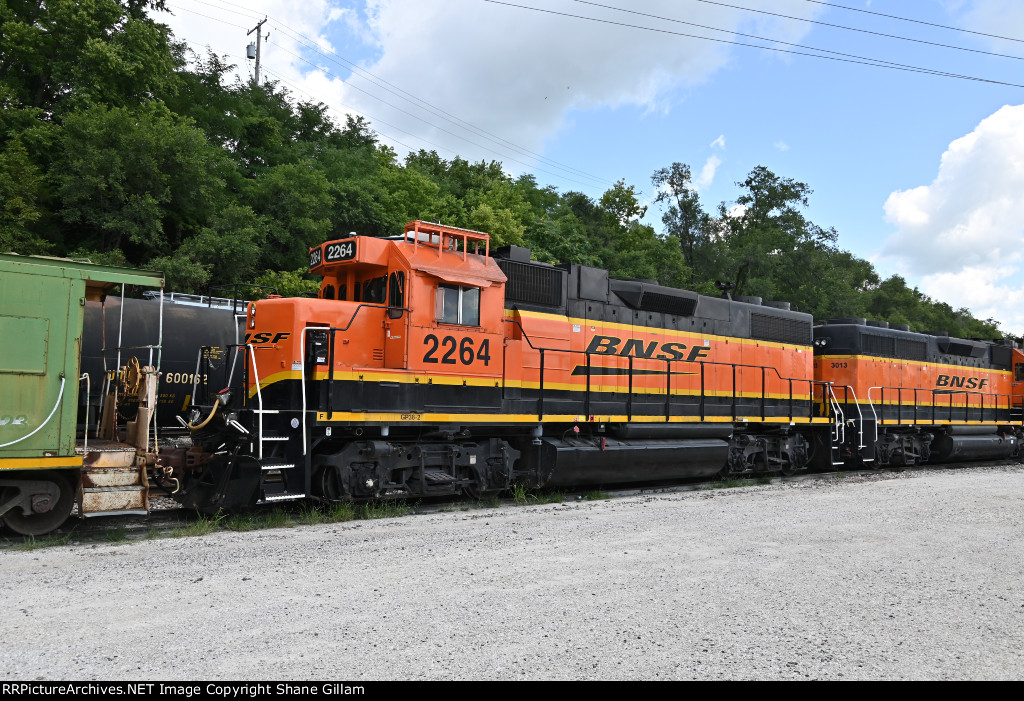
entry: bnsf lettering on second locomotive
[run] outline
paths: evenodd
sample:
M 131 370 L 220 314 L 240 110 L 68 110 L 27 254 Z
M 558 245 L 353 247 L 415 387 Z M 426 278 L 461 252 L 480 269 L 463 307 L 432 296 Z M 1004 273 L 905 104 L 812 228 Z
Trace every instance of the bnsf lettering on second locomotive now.
M 683 360 L 690 362 L 706 357 L 710 351 L 710 347 L 700 346 L 692 346 L 686 354 L 687 345 L 679 342 L 659 343 L 655 341 L 646 342 L 639 339 L 628 339 L 623 343 L 622 339 L 616 337 L 596 335 L 591 340 L 585 352 L 601 355 L 617 355 L 625 357 L 631 356 L 639 358 L 665 360 Z
M 259 333 L 246 333 L 244 343 L 257 345 L 268 344 L 275 344 L 290 337 L 291 333 L 287 332 L 281 332 L 277 333 L 269 332 L 263 332 Z
M 988 379 L 984 379 L 975 377 L 967 377 L 951 375 L 939 375 L 936 383 L 936 387 L 953 387 L 969 389 L 983 389 L 988 383 Z

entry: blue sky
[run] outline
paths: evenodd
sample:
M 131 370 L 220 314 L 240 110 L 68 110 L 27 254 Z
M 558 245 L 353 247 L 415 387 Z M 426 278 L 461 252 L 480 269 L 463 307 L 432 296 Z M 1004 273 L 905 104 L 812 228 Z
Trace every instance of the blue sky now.
M 569 0 L 328 0 L 294 3 L 277 0 L 167 0 L 173 15 L 160 17 L 198 52 L 208 47 L 238 64 L 242 75 L 251 75 L 253 62 L 245 60 L 246 31 L 264 17 L 263 77 L 278 80 L 300 98 L 322 101 L 337 111 L 365 114 L 383 139 L 403 155 L 408 148 L 436 149 L 444 158 L 501 160 L 510 173 L 533 172 L 539 183 L 598 196 L 620 178 L 653 199 L 651 173 L 676 161 L 690 164 L 707 210 L 737 197 L 736 182 L 758 165 L 808 184 L 814 191 L 807 214 L 813 222 L 838 230 L 840 246 L 872 261 L 883 276 L 898 273 L 932 297 L 1001 321 L 1005 330 L 1024 334 L 1024 87 L 867 66 L 679 36 L 675 32 L 807 52 L 783 42 L 983 79 L 1024 85 L 1024 61 L 979 52 L 1024 56 L 1024 42 L 924 25 L 922 21 L 1024 41 L 1024 3 L 1014 0 L 836 0 L 832 5 L 811 0 L 605 0 L 595 3 Z M 647 219 L 660 229 L 660 212 L 652 207 Z M 927 41 L 971 50 L 958 50 L 919 43 Z M 870 12 L 919 20 L 909 23 Z M 917 39 L 914 43 L 867 32 Z M 642 17 L 613 7 L 660 17 Z

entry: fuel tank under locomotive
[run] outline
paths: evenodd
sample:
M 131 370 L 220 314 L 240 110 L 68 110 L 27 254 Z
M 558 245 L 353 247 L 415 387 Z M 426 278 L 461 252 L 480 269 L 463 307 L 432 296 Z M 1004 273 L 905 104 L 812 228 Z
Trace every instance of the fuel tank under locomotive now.
M 1018 438 L 1011 432 L 992 433 L 992 427 L 965 427 L 950 427 L 947 432 L 936 435 L 931 446 L 933 462 L 944 462 L 978 460 L 990 460 L 1008 458 L 1018 454 L 1020 445 Z
M 562 488 L 566 487 L 708 477 L 718 474 L 727 463 L 733 427 L 729 425 L 680 424 L 668 426 L 623 424 L 608 427 L 609 436 L 581 435 L 569 430 L 562 436 L 541 436 L 530 446 L 525 446 L 516 473 L 534 476 L 537 486 Z

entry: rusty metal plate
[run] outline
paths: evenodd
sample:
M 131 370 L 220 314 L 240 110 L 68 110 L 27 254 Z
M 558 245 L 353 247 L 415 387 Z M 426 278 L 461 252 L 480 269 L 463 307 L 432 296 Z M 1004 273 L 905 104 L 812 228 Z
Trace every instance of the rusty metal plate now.
M 82 489 L 80 506 L 82 515 L 87 517 L 119 513 L 148 513 L 149 507 L 146 489 L 142 487 L 122 487 L 118 488 L 89 489 Z
M 82 486 L 88 488 L 143 486 L 140 482 L 140 471 L 136 468 L 89 468 L 82 471 Z
M 84 455 L 83 466 L 85 469 L 96 468 L 119 468 L 134 467 L 136 463 L 136 453 L 134 447 L 127 450 L 110 450 L 96 451 L 90 450 Z

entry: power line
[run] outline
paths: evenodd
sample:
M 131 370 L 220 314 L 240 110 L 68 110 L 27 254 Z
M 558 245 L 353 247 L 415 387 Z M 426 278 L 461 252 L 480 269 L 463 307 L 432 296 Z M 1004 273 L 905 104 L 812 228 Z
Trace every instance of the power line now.
M 891 66 L 919 70 L 915 66 L 863 56 L 789 42 L 719 28 L 641 12 L 598 3 L 585 0 L 573 0 L 579 3 L 659 20 L 692 26 L 749 38 L 825 53 Z M 953 76 L 957 75 L 931 69 L 921 69 L 938 75 Z
M 629 28 L 726 44 L 771 51 L 788 54 L 812 57 L 821 59 L 904 71 L 942 76 L 1007 86 L 1024 88 L 1024 84 L 1018 84 L 990 79 L 947 72 L 920 67 L 890 64 L 876 59 L 858 60 L 790 50 L 733 41 L 657 28 L 647 27 L 609 20 L 579 15 L 495 0 L 482 0 L 489 3 L 600 23 Z
M 884 17 L 886 18 L 925 25 L 944 29 L 972 34 L 1014 42 L 1024 43 L 1024 39 L 1020 39 L 985 33 L 972 30 L 929 22 L 921 20 L 882 13 L 869 10 L 832 3 L 821 0 L 804 0 L 809 2 L 841 9 Z
M 337 104 L 345 109 L 362 114 L 372 120 L 374 125 L 383 124 L 422 141 L 428 145 L 458 155 L 455 151 L 435 144 L 426 139 L 387 122 L 339 101 Z M 292 87 L 295 91 L 303 94 L 312 99 L 321 99 L 306 91 L 284 78 L 283 74 L 275 70 L 263 67 L 263 71 L 275 75 L 279 81 Z M 241 25 L 235 25 L 229 22 L 182 7 L 177 7 L 177 9 L 243 29 L 246 28 Z M 375 129 L 381 136 L 412 151 L 417 149 L 396 139 L 382 130 Z M 248 61 L 247 57 L 227 55 L 237 60 Z M 287 53 L 291 53 L 281 47 L 277 47 Z M 302 57 L 298 57 L 308 63 L 312 63 Z M 325 72 L 329 77 L 336 77 L 329 73 Z
M 551 159 L 474 125 L 379 77 L 332 51 L 330 56 L 322 50 L 314 39 L 282 23 L 274 17 L 277 29 L 298 42 L 304 47 L 336 63 L 340 60 L 354 74 L 420 109 L 424 108 L 439 118 L 503 148 L 510 148 L 519 154 L 575 176 L 587 178 L 602 186 L 612 185 L 612 181 Z M 408 112 L 355 85 L 350 81 L 346 81 L 346 85 L 363 93 L 369 97 L 441 131 L 486 151 L 490 151 L 501 157 L 558 178 L 564 178 L 581 186 L 596 187 L 568 178 L 564 175 L 544 170 L 518 160 L 491 147 L 479 144 L 431 123 L 419 115 Z M 217 0 L 223 5 L 238 8 L 247 12 L 237 12 L 199 0 L 192 1 L 234 14 L 248 16 L 252 12 L 242 6 L 223 0 Z M 217 19 L 200 13 L 194 13 L 213 19 Z M 188 12 L 195 12 L 187 8 L 179 7 Z M 319 66 L 306 61 L 319 70 Z
M 519 146 L 498 136 L 491 137 L 490 133 L 458 118 L 425 102 L 421 101 L 423 105 L 427 107 L 429 112 L 434 115 L 461 128 L 469 130 L 476 135 L 494 143 L 503 148 L 511 148 L 516 151 L 521 155 L 528 156 L 534 156 L 543 163 L 547 164 L 573 174 L 588 178 L 602 184 L 609 184 L 612 182 L 602 178 L 591 175 L 585 172 L 570 166 L 566 166 L 554 161 L 534 152 Z M 408 115 L 434 128 L 449 134 L 466 142 L 483 149 L 488 150 L 510 160 L 514 160 L 505 154 L 490 147 L 482 145 L 467 139 L 463 136 L 454 133 L 442 128 L 418 115 L 407 111 L 361 88 L 349 81 L 345 81 L 347 86 L 359 91 L 391 108 Z M 303 43 L 302 39 L 295 39 L 304 47 L 330 60 L 332 57 L 320 51 L 318 47 Z M 389 89 L 371 80 L 368 81 L 390 93 L 398 97 L 419 107 L 416 103 Z M 558 177 L 564 177 L 566 176 L 549 173 Z M 450 115 L 452 119 L 447 118 L 445 115 Z M 287 35 L 288 31 L 281 31 Z M 401 92 L 401 88 L 395 88 Z M 463 125 L 458 123 L 463 121 Z M 308 61 L 311 65 L 315 65 Z M 318 70 L 322 70 L 318 66 Z M 413 97 L 417 100 L 421 99 Z
M 1001 54 L 997 53 L 917 39 L 864 29 L 803 18 L 720 2 L 716 0 L 696 0 L 698 2 L 767 15 L 824 26 L 889 38 L 963 51 L 1019 60 L 1024 60 L 1024 57 Z
M 419 120 L 437 130 L 462 140 L 478 148 L 492 152 L 507 160 L 523 165 L 527 168 L 569 181 L 585 187 L 596 187 L 592 184 L 581 182 L 557 173 L 553 173 L 497 151 L 491 148 L 484 146 L 436 125 L 431 122 L 381 99 L 356 86 L 345 83 L 350 87 L 369 95 L 395 110 Z M 339 76 L 335 75 L 302 56 L 278 45 L 278 49 L 312 66 L 330 78 L 341 80 Z
M 406 131 L 401 128 L 378 119 L 368 114 L 362 113 L 365 116 L 373 120 L 374 126 L 378 124 L 383 124 L 422 141 L 423 143 L 448 152 L 458 154 L 451 150 L 433 143 L 419 136 Z M 278 81 L 290 86 L 294 92 L 303 94 L 312 99 L 319 99 L 317 96 L 313 95 L 290 81 L 282 74 L 272 69 L 263 68 L 265 71 L 276 76 Z M 375 129 L 378 135 L 409 150 L 411 152 L 416 151 L 415 147 L 409 145 L 380 130 Z M 346 109 L 356 112 L 354 108 L 339 101 L 337 104 Z

